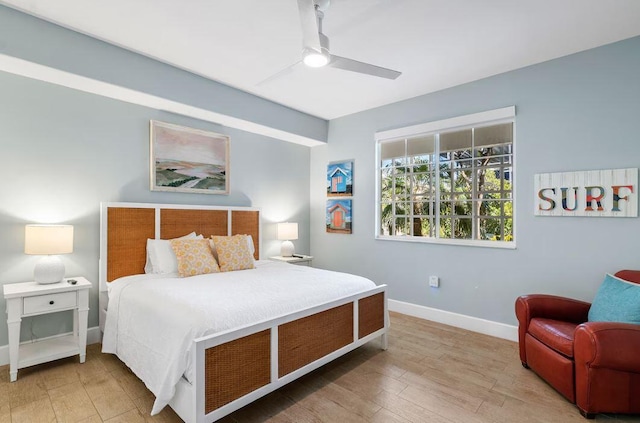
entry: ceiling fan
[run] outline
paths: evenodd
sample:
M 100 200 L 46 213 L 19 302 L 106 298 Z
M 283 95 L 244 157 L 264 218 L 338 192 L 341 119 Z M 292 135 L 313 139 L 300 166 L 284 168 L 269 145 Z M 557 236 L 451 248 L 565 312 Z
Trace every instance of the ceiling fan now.
M 330 0 L 297 0 L 302 30 L 303 40 L 302 62 L 309 67 L 317 68 L 327 66 L 358 73 L 389 79 L 395 79 L 400 76 L 401 72 L 339 56 L 330 53 L 329 46 L 329 39 L 322 31 L 322 23 L 324 15 L 330 4 Z M 259 85 L 280 77 L 292 70 L 300 61 L 265 79 Z
M 390 79 L 395 79 L 401 75 L 401 72 L 354 60 L 331 54 L 329 46 L 329 39 L 322 31 L 322 22 L 324 17 L 324 13 L 328 8 L 330 4 L 330 0 L 297 0 L 303 36 L 303 45 L 302 60 L 304 64 L 310 67 L 317 67 L 328 66 L 344 70 Z

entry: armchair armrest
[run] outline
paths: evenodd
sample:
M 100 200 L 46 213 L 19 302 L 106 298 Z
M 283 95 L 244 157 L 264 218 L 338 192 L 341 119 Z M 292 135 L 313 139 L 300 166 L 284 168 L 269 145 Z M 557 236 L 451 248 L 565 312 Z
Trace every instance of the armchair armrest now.
M 613 369 L 618 371 L 640 373 L 640 336 L 640 325 L 614 322 L 588 322 L 578 326 L 574 336 L 574 355 L 576 367 L 601 368 Z
M 518 297 L 515 303 L 515 311 L 519 324 L 518 328 L 519 348 L 521 361 L 526 367 L 527 363 L 526 356 L 525 339 L 531 319 L 538 317 L 570 322 L 577 323 L 582 323 L 588 320 L 588 314 L 591 304 L 586 302 L 558 296 L 539 294 L 527 295 Z
M 516 301 L 515 307 L 518 320 L 521 325 L 528 327 L 529 323 L 532 318 L 539 317 L 576 323 L 582 323 L 587 321 L 589 311 L 591 304 L 583 301 L 557 296 L 541 294 L 520 296 Z

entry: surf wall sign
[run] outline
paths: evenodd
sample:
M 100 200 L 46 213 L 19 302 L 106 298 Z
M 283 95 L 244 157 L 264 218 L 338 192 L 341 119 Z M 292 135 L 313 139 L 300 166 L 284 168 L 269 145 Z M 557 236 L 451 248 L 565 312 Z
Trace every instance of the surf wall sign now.
M 534 214 L 538 216 L 576 216 L 599 217 L 638 217 L 638 168 L 629 168 L 627 169 L 618 169 L 583 171 L 536 174 L 534 178 L 535 205 Z

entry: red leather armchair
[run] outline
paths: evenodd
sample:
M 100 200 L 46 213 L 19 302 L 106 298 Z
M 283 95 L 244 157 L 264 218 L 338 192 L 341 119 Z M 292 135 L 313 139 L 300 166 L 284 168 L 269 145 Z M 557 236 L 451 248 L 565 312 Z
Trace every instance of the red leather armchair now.
M 585 418 L 594 418 L 597 413 L 640 413 L 640 325 L 611 322 L 586 322 L 591 303 L 556 296 L 539 294 L 522 296 L 516 300 L 515 308 L 519 326 L 518 330 L 520 359 L 525 368 L 530 368 L 576 406 Z M 640 284 L 640 271 L 623 270 L 614 274 L 619 278 Z

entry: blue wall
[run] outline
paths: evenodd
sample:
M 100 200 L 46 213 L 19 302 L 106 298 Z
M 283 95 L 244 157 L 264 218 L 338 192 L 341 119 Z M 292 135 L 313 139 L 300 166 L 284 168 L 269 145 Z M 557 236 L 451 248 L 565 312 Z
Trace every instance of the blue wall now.
M 280 242 L 276 240 L 275 221 L 294 221 L 299 223 L 299 239 L 295 241 L 298 252 L 309 252 L 309 212 L 308 197 L 310 148 L 248 132 L 102 97 L 0 71 L 0 152 L 3 182 L 0 187 L 0 284 L 31 280 L 37 257 L 24 255 L 24 225 L 28 223 L 70 223 L 75 227 L 74 253 L 62 257 L 69 275 L 83 275 L 94 283 L 90 299 L 89 327 L 98 326 L 99 203 L 105 201 L 115 201 L 250 206 L 261 207 L 263 219 L 263 258 L 279 254 Z M 189 73 L 39 20 L 0 5 L 0 54 L 16 57 L 212 111 L 262 124 L 280 130 L 316 139 L 326 138 L 327 122 Z M 230 196 L 152 192 L 149 188 L 149 120 L 158 120 L 230 135 Z M 22 340 L 37 338 L 71 330 L 71 314 L 64 313 L 23 319 Z M 7 324 L 0 324 L 0 362 L 6 352 Z M 0 300 L 0 315 L 5 315 L 5 300 Z M 273 169 L 287 169 L 286 175 Z
M 279 254 L 280 242 L 276 241 L 275 222 L 288 220 L 299 222 L 300 238 L 295 243 L 298 251 L 309 252 L 309 210 L 307 201 L 309 182 L 308 168 L 310 148 L 302 146 L 89 94 L 54 85 L 0 72 L 0 136 L 3 182 L 0 189 L 0 284 L 30 280 L 37 257 L 24 255 L 24 225 L 28 223 L 65 223 L 74 224 L 74 254 L 61 256 L 67 268 L 67 275 L 83 275 L 94 283 L 91 295 L 89 327 L 98 325 L 98 313 L 99 203 L 105 201 L 118 201 L 249 206 L 261 207 L 263 216 L 263 258 Z M 230 195 L 217 195 L 153 192 L 149 190 L 149 122 L 153 119 L 230 135 Z M 44 316 L 23 320 L 23 339 L 29 339 L 31 330 L 37 338 L 70 329 L 70 312 L 56 318 Z M 7 324 L 0 324 L 0 346 L 7 343 Z M 288 176 L 272 170 L 288 168 Z M 0 315 L 4 315 L 5 303 L 3 299 L 0 303 Z
M 640 268 L 640 222 L 638 218 L 534 217 L 533 177 L 535 173 L 640 167 L 640 144 L 638 120 L 640 116 L 640 37 L 620 42 L 449 89 L 330 121 L 328 145 L 311 149 L 311 252 L 315 256 L 314 265 L 359 274 L 389 285 L 390 298 L 401 301 L 509 324 L 515 324 L 514 299 L 524 293 L 551 293 L 591 300 L 605 273 L 625 268 Z M 504 107 L 516 105 L 516 187 L 515 196 L 517 249 L 509 250 L 375 240 L 375 132 Z M 328 234 L 324 232 L 325 176 L 327 162 L 354 158 L 353 235 Z M 441 287 L 437 289 L 427 287 L 429 274 L 441 277 Z

